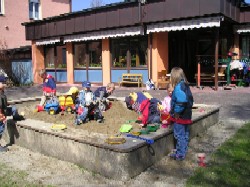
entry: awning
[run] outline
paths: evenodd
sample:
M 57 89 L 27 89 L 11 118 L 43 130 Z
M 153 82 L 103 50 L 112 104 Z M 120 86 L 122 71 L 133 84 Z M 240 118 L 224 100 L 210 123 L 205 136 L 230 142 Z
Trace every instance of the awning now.
M 41 45 L 45 45 L 54 44 L 58 42 L 60 42 L 60 38 L 55 38 L 51 39 L 48 39 L 36 41 L 36 45 L 39 45 L 37 46 Z
M 91 40 L 96 40 L 108 38 L 119 37 L 131 36 L 138 35 L 142 35 L 144 31 L 143 31 L 142 27 L 128 27 L 126 28 L 118 28 L 120 29 L 102 31 L 87 33 L 89 34 L 84 34 L 68 36 L 64 37 L 64 42 L 75 42 Z
M 250 31 L 250 25 L 238 25 L 240 26 L 235 26 L 234 30 L 235 28 L 235 32 L 240 33 L 238 34 L 245 33 L 249 33 Z
M 223 17 L 222 16 L 219 16 L 215 17 L 210 17 L 193 19 L 189 20 L 185 20 L 169 22 L 157 23 L 150 25 L 147 26 L 147 34 L 155 32 L 156 32 L 177 31 L 198 28 L 216 27 L 220 27 L 220 22 L 223 21 Z

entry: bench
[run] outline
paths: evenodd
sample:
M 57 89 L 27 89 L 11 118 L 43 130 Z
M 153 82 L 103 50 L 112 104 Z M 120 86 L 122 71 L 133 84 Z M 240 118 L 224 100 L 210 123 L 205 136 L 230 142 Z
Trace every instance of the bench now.
M 124 84 L 137 84 L 139 88 L 141 85 L 142 87 L 142 80 L 143 82 L 142 74 L 133 74 L 130 73 L 126 74 L 122 74 L 122 78 L 120 82 L 119 81 L 119 86 L 122 86 Z
M 203 83 L 201 82 L 206 83 L 211 83 L 215 81 L 214 74 L 210 73 L 201 73 L 200 76 L 200 82 Z M 225 74 L 219 73 L 218 74 L 218 83 L 226 83 L 225 76 Z M 198 86 L 198 78 L 197 74 L 195 74 L 196 83 Z

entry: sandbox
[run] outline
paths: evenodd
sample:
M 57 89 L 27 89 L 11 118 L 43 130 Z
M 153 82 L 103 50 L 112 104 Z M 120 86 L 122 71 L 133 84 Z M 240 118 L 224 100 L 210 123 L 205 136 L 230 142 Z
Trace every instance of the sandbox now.
M 51 129 L 53 123 L 45 122 L 40 120 L 27 118 L 26 120 L 15 122 L 9 118 L 7 128 L 5 132 L 4 137 L 7 143 L 12 144 L 14 143 L 18 145 L 29 149 L 35 152 L 39 152 L 49 156 L 55 157 L 62 160 L 74 163 L 84 168 L 107 177 L 119 180 L 127 180 L 139 174 L 168 154 L 174 146 L 173 135 L 171 128 L 164 129 L 162 128 L 147 135 L 140 135 L 140 137 L 154 140 L 154 144 L 147 144 L 146 141 L 133 138 L 127 138 L 125 133 L 120 136 L 125 138 L 126 142 L 122 144 L 109 144 L 104 141 L 113 134 L 119 132 L 119 128 L 115 131 L 99 132 L 94 130 L 95 128 L 90 129 L 84 128 L 84 124 L 79 127 L 68 125 L 67 129 L 63 131 L 56 131 Z M 210 126 L 218 122 L 219 114 L 219 106 L 203 105 L 196 105 L 197 108 L 193 109 L 193 123 L 191 127 L 191 133 L 190 138 L 194 137 L 205 131 Z M 11 101 L 14 103 L 21 103 L 20 106 L 26 102 L 35 103 L 37 99 L 31 98 L 27 98 L 20 101 Z M 114 102 L 120 102 L 113 105 L 117 104 L 124 107 L 123 111 L 127 110 L 124 105 L 124 98 L 113 98 Z M 96 126 L 100 125 L 104 126 L 108 124 L 99 124 L 91 121 L 91 125 Z

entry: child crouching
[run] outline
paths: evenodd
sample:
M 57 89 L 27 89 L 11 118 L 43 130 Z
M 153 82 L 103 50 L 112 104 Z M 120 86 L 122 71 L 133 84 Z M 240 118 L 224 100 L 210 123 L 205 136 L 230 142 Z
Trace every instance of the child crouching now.
M 103 118 L 102 113 L 98 106 L 96 102 L 96 98 L 93 93 L 90 89 L 91 87 L 91 83 L 88 81 L 84 81 L 82 85 L 83 86 L 83 90 L 79 92 L 79 94 L 76 100 L 76 117 L 75 124 L 78 125 L 86 122 L 89 120 L 93 119 L 100 123 L 103 122 Z

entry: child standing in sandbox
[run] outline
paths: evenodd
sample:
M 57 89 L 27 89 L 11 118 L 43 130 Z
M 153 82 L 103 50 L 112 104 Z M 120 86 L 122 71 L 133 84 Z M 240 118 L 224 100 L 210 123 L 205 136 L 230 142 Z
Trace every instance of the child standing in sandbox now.
M 171 98 L 173 90 L 173 88 L 171 84 L 169 84 L 171 83 L 167 84 L 167 95 L 162 102 L 162 106 L 163 110 L 161 112 L 161 118 L 162 124 L 162 128 L 167 128 L 168 125 L 170 125 L 170 118 L 171 102 Z
M 170 157 L 174 159 L 179 161 L 184 160 L 187 153 L 189 137 L 190 130 L 188 125 L 192 124 L 191 117 L 192 119 L 192 113 L 193 97 L 189 86 L 187 82 L 186 77 L 182 69 L 178 67 L 174 67 L 171 71 L 171 78 L 170 76 L 171 83 L 174 89 L 172 94 L 171 107 L 171 112 L 172 120 L 174 123 L 174 136 L 177 141 L 176 148 L 176 152 L 170 154 Z
M 49 75 L 44 69 L 40 71 L 39 75 L 43 80 L 43 95 L 40 102 L 39 106 L 43 106 L 45 104 L 46 100 L 47 97 L 51 97 L 56 95 L 56 83 L 53 76 Z

